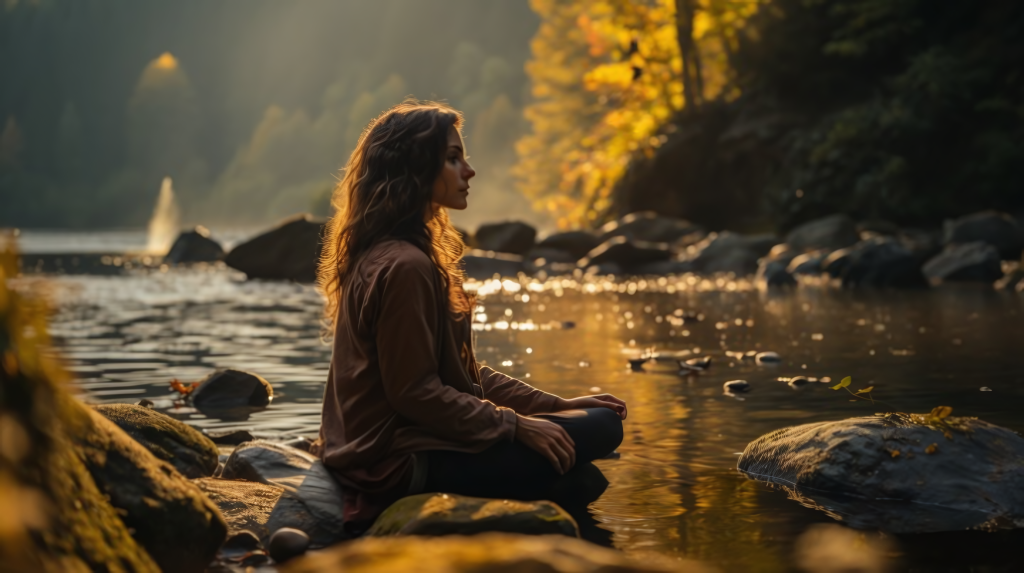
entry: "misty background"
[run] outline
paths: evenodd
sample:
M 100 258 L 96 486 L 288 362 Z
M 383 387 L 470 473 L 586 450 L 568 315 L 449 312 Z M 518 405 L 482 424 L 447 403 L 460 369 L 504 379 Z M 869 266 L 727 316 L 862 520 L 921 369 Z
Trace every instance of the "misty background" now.
M 543 225 L 544 220 L 515 189 L 508 170 L 515 162 L 514 142 L 528 128 L 521 116 L 529 86 L 523 69 L 539 20 L 525 1 L 305 0 L 299 3 L 268 0 L 175 1 L 81 0 L 74 2 L 8 0 L 0 16 L 0 225 L 45 228 L 143 227 L 151 214 L 164 176 L 172 177 L 184 222 L 235 228 L 262 225 L 300 211 L 328 215 L 328 195 L 361 131 L 374 116 L 408 96 L 445 101 L 466 113 L 465 135 L 471 161 L 477 170 L 470 210 L 456 215 L 456 223 L 473 228 L 482 221 L 521 218 Z

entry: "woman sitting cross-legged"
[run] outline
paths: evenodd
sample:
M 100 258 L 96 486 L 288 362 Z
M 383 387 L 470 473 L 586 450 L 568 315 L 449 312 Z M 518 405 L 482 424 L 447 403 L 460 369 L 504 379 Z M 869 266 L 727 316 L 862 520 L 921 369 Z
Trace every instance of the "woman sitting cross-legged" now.
M 424 492 L 443 492 L 483 497 L 537 499 L 572 466 L 607 456 L 621 443 L 626 403 L 608 394 L 563 399 L 476 363 L 469 318 L 475 302 L 463 291 L 462 239 L 449 221 L 446 209 L 466 209 L 472 170 L 460 134 L 461 114 L 443 104 L 409 102 L 393 107 L 373 121 L 363 133 L 332 199 L 336 211 L 328 225 L 318 279 L 326 299 L 325 318 L 333 334 L 333 356 L 323 404 L 322 426 L 317 450 L 345 491 L 344 517 L 351 530 L 366 528 L 389 504 L 404 496 Z

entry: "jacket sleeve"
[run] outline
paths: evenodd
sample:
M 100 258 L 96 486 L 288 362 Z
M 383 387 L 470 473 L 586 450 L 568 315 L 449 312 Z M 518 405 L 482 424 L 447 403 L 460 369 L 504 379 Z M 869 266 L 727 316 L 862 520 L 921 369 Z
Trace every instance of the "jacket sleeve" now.
M 486 366 L 480 366 L 479 371 L 481 384 L 484 390 L 484 396 L 496 404 L 509 408 L 522 415 L 529 415 L 553 412 L 560 398 L 555 395 L 544 392 L 526 383 L 496 371 Z
M 376 342 L 382 382 L 387 400 L 397 413 L 434 434 L 463 443 L 493 443 L 501 439 L 514 440 L 516 428 L 516 413 L 444 384 L 438 374 L 438 323 L 440 319 L 433 263 L 419 252 L 400 256 L 378 276 L 379 300 L 376 327 Z

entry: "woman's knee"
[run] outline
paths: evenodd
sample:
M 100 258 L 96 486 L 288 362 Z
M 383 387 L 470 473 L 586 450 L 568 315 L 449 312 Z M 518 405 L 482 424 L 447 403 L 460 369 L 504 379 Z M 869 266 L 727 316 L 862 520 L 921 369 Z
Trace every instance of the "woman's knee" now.
M 607 449 L 609 453 L 619 446 L 623 439 L 623 427 L 621 417 L 614 411 L 607 408 L 588 409 L 588 418 L 592 420 L 592 424 L 591 433 L 597 438 L 603 449 Z

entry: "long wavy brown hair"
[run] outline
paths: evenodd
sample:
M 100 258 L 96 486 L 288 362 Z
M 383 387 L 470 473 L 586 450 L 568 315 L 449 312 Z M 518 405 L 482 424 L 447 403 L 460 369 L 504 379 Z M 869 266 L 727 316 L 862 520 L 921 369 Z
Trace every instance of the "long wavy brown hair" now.
M 459 264 L 465 247 L 460 235 L 452 225 L 444 208 L 436 210 L 429 219 L 424 218 L 432 209 L 432 188 L 443 167 L 449 131 L 454 128 L 461 131 L 463 120 L 461 113 L 442 103 L 407 100 L 383 113 L 371 122 L 363 132 L 344 170 L 344 176 L 334 189 L 331 202 L 335 212 L 327 225 L 318 273 L 318 285 L 325 298 L 324 323 L 326 338 L 332 335 L 343 291 L 352 272 L 360 260 L 375 244 L 387 239 L 405 240 L 420 248 L 434 263 L 447 294 L 447 305 L 453 313 L 464 315 L 469 313 L 472 303 L 463 289 L 464 274 Z

